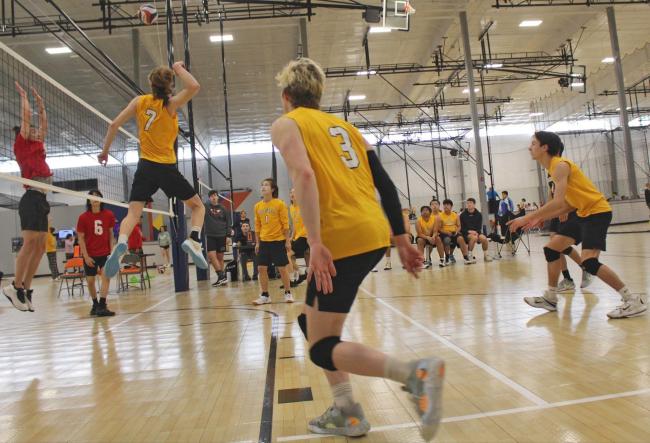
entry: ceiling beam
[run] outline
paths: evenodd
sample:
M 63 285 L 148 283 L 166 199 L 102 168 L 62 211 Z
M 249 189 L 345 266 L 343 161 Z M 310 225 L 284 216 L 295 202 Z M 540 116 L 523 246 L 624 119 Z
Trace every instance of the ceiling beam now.
M 650 4 L 650 0 L 495 0 L 495 3 L 491 6 L 494 8 L 515 8 L 538 7 L 576 6 L 598 6 L 627 5 Z

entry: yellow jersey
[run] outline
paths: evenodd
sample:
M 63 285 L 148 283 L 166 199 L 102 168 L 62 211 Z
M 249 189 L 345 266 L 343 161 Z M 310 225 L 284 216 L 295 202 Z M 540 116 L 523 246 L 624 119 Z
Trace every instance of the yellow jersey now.
M 555 169 L 560 162 L 565 162 L 570 166 L 570 170 L 566 188 L 565 199 L 568 204 L 577 209 L 577 216 L 584 217 L 600 213 L 611 212 L 611 207 L 602 193 L 598 191 L 594 184 L 590 180 L 575 163 L 563 157 L 555 156 L 551 160 L 548 170 L 548 173 L 553 176 Z
M 432 216 L 430 216 L 428 221 L 426 220 L 421 216 L 418 219 L 417 223 L 424 235 L 428 236 L 432 235 L 435 227 L 436 221 L 436 217 Z
M 47 253 L 56 252 L 57 248 L 56 239 L 55 235 L 51 234 L 48 229 L 46 240 L 46 251 Z
M 453 211 L 449 214 L 446 214 L 443 210 L 439 215 L 440 219 L 442 223 L 441 229 L 443 232 L 451 234 L 457 232 L 458 228 L 458 223 L 459 217 L 457 213 Z
M 140 142 L 140 158 L 153 162 L 163 164 L 176 164 L 176 156 L 174 150 L 174 143 L 177 137 L 178 131 L 178 119 L 177 115 L 170 115 L 164 105 L 162 99 L 155 99 L 152 94 L 140 96 L 137 103 L 136 116 Z
M 390 246 L 390 227 L 383 211 L 376 197 L 374 183 L 368 160 L 365 141 L 358 130 L 350 124 L 334 116 L 315 109 L 299 107 L 285 115 L 296 123 L 300 131 L 318 186 L 321 223 L 321 235 L 323 243 L 330 251 L 335 260 L 368 252 Z
M 293 224 L 293 240 L 295 240 L 302 237 L 307 238 L 307 232 L 303 222 L 299 207 L 293 203 L 290 207 L 290 214 Z
M 268 202 L 260 201 L 254 206 L 255 220 L 255 229 L 261 241 L 286 241 L 285 232 L 289 230 L 288 210 L 284 201 L 274 198 Z

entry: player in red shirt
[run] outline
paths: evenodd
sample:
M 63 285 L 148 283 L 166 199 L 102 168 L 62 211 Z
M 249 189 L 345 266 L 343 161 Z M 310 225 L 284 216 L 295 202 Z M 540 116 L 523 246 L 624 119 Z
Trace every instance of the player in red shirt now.
M 113 231 L 116 221 L 114 214 L 110 210 L 104 209 L 104 203 L 93 200 L 87 200 L 86 205 L 87 210 L 79 216 L 77 226 L 78 238 L 84 263 L 84 269 L 93 305 L 89 315 L 95 315 L 99 317 L 116 315 L 108 309 L 106 302 L 110 281 L 102 271 L 107 258 L 111 251 L 114 238 Z M 95 281 L 98 272 L 100 276 L 100 299 L 98 302 Z M 92 190 L 88 193 L 95 196 L 104 197 L 99 190 Z
M 131 253 L 139 254 L 143 254 L 143 237 L 141 229 L 141 219 L 134 227 L 133 231 L 131 233 L 128 238 L 128 248 Z
M 26 191 L 20 201 L 19 206 L 19 212 L 23 245 L 17 257 L 15 275 L 13 283 L 1 289 L 4 294 L 19 311 L 33 311 L 31 283 L 34 275 L 46 250 L 46 241 L 48 233 L 48 216 L 50 208 L 46 198 L 46 190 L 25 186 Z M 20 168 L 22 177 L 44 183 L 51 184 L 52 173 L 45 160 L 46 156 L 44 141 L 47 130 L 47 118 L 43 100 L 33 87 L 31 91 L 38 108 L 39 122 L 38 128 L 31 125 L 31 109 L 29 99 L 25 90 L 16 82 L 16 87 L 20 96 L 22 118 L 20 127 L 15 127 L 16 137 L 14 148 L 15 159 Z

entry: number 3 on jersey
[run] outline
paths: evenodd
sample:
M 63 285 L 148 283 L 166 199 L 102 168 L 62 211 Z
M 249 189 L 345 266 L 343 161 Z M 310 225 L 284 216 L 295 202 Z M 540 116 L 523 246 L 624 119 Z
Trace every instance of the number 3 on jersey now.
M 151 109 L 146 109 L 145 113 L 148 117 L 148 119 L 144 127 L 144 130 L 147 131 L 149 130 L 152 124 L 156 118 L 157 117 L 157 113 L 156 111 Z
M 359 165 L 359 160 L 356 152 L 350 140 L 348 132 L 344 129 L 337 126 L 329 128 L 329 132 L 332 137 L 341 137 L 342 141 L 340 144 L 343 153 L 340 157 L 343 162 L 348 168 L 353 169 L 357 168 Z

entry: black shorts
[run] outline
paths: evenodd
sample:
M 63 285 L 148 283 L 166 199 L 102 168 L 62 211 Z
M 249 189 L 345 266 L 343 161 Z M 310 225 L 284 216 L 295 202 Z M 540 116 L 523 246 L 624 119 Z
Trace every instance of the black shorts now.
M 192 186 L 183 176 L 179 171 L 175 164 L 162 164 L 149 161 L 144 159 L 140 159 L 137 166 L 130 196 L 129 201 L 146 202 L 151 201 L 151 197 L 160 189 L 170 198 L 174 197 L 184 201 L 190 199 L 197 193 Z
M 161 248 L 166 250 L 169 249 L 170 246 L 168 245 L 164 246 L 160 246 Z
M 90 267 L 84 262 L 84 272 L 87 277 L 93 277 L 97 275 L 99 269 L 102 269 L 104 266 L 108 257 L 109 256 L 101 256 L 99 257 L 91 257 L 95 263 L 95 267 Z
M 207 236 L 206 239 L 207 247 L 207 251 L 210 252 L 216 251 L 218 253 L 224 253 L 226 250 L 226 237 L 217 237 Z
M 445 237 L 450 239 L 450 246 L 455 247 L 457 246 L 457 240 L 459 236 L 459 234 L 452 234 L 443 232 L 439 232 L 440 237 L 444 244 Z
M 321 292 L 317 291 L 315 279 L 312 278 L 307 288 L 306 295 L 306 304 L 313 307 L 317 297 L 318 299 L 318 310 L 325 312 L 349 313 L 358 291 L 360 285 L 371 270 L 377 265 L 384 255 L 386 250 L 387 249 L 383 248 L 373 251 L 333 261 L 338 275 L 332 277 L 333 289 L 332 293 L 325 295 Z
M 581 229 L 578 219 L 578 217 L 575 212 L 570 213 L 567 220 L 564 222 L 560 222 L 558 218 L 558 223 L 555 231 L 551 231 L 559 235 L 560 235 L 574 239 L 575 245 L 579 245 L 583 239 Z
M 607 231 L 612 219 L 612 212 L 605 212 L 583 217 L 577 217 L 583 242 L 582 243 L 582 249 L 591 249 L 603 251 L 606 251 L 606 243 Z
M 430 245 L 430 246 L 434 246 L 436 245 L 427 239 L 418 236 L 416 239 L 419 240 L 421 239 L 425 241 L 425 246 Z
M 466 244 L 469 244 L 470 238 L 469 233 L 461 233 L 463 239 L 465 240 Z M 477 244 L 480 240 L 481 235 L 483 235 L 482 233 L 478 233 L 477 237 L 476 235 L 477 242 Z
M 50 211 L 50 207 L 45 194 L 39 191 L 28 189 L 21 198 L 19 204 L 19 213 L 21 230 L 43 232 L 48 232 L 48 215 Z
M 260 241 L 259 246 L 259 252 L 257 255 L 257 262 L 258 266 L 269 266 L 272 264 L 279 267 L 283 267 L 289 264 L 285 242 L 286 241 Z
M 304 258 L 306 252 L 309 248 L 308 243 L 306 237 L 300 237 L 292 242 L 291 246 L 294 253 L 295 258 Z

